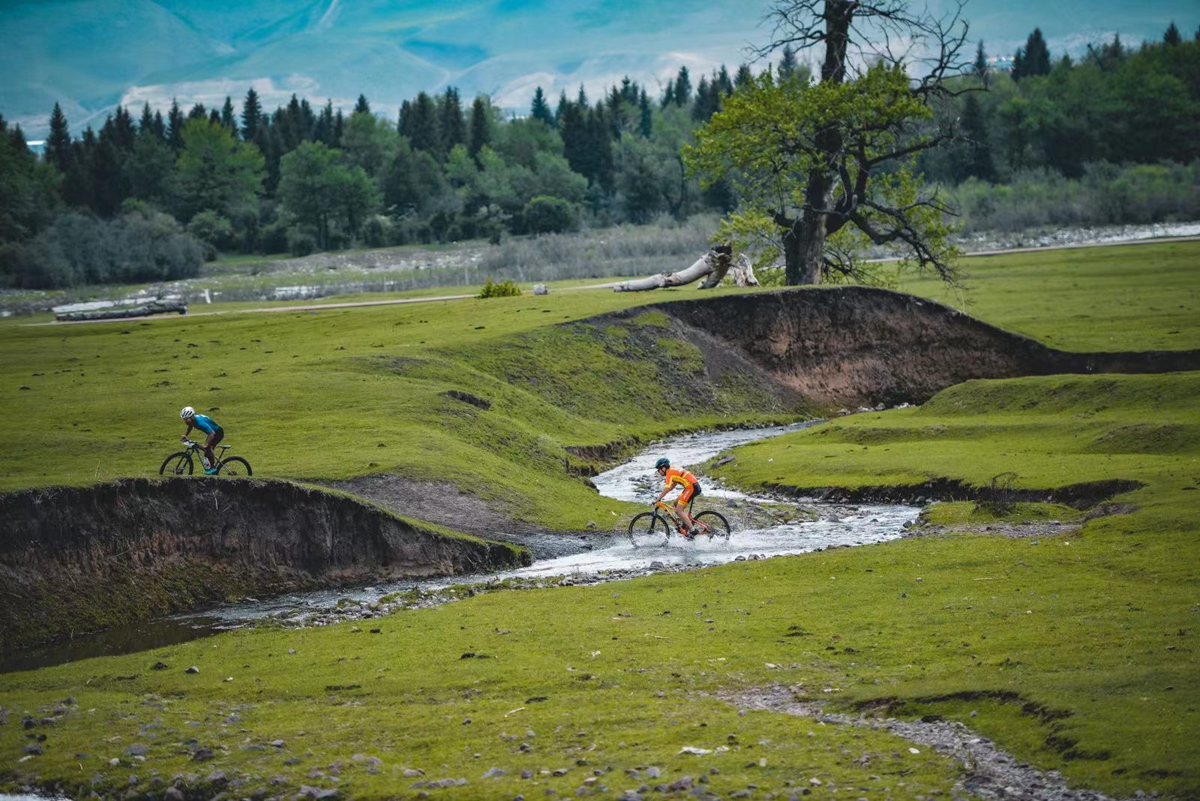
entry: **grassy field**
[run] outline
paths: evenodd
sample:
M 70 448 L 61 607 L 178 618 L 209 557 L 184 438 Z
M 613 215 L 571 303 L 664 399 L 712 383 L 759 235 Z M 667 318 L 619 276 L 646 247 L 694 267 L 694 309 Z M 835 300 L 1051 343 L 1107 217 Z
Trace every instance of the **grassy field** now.
M 184 429 L 177 412 L 185 403 L 212 415 L 227 431 L 227 440 L 265 476 L 337 480 L 370 472 L 395 471 L 414 478 L 447 481 L 502 504 L 512 516 L 552 527 L 573 528 L 623 512 L 621 505 L 603 500 L 563 469 L 564 446 L 602 443 L 737 420 L 779 419 L 788 412 L 753 390 L 718 392 L 707 402 L 677 403 L 687 390 L 685 371 L 697 367 L 698 350 L 665 335 L 663 315 L 604 330 L 589 326 L 551 326 L 622 308 L 696 294 L 692 290 L 631 294 L 556 290 L 550 295 L 307 312 L 241 314 L 86 325 L 0 327 L 0 460 L 5 464 L 0 489 L 57 484 L 82 484 L 119 477 L 154 475 Z M 452 388 L 491 400 L 488 412 L 443 395 Z M 695 411 L 666 414 L 664 408 Z
M 152 652 L 0 677 L 0 782 L 31 776 L 69 788 L 149 791 L 178 773 L 194 786 L 218 769 L 247 793 L 335 787 L 356 799 L 416 794 L 415 781 L 466 778 L 458 797 L 572 794 L 590 778 L 608 794 L 704 774 L 713 793 L 787 796 L 804 786 L 815 798 L 949 796 L 960 771 L 942 757 L 882 732 L 766 713 L 742 714 L 715 697 L 778 683 L 835 708 L 960 719 L 1019 758 L 1120 797 L 1152 789 L 1180 799 L 1200 796 L 1200 665 L 1194 643 L 1199 612 L 1200 373 L 1159 376 L 1068 376 L 971 382 L 946 390 L 920 408 L 859 415 L 738 451 L 720 474 L 750 488 L 764 481 L 798 487 L 906 484 L 940 476 L 980 483 L 1003 471 L 1016 471 L 1020 487 L 1045 488 L 1104 478 L 1135 479 L 1146 486 L 1119 498 L 1124 513 L 1091 519 L 1069 534 L 1020 538 L 954 533 L 590 587 L 500 592 L 370 622 L 378 635 L 348 624 L 318 630 L 238 632 Z M 385 468 L 465 485 L 546 526 L 576 526 L 583 515 L 622 511 L 556 471 L 561 445 L 602 442 L 716 419 L 661 417 L 676 399 L 658 375 L 699 357 L 661 340 L 661 315 L 648 313 L 617 329 L 547 325 L 664 297 L 577 293 L 308 314 L 247 315 L 124 325 L 0 329 L 0 430 L 5 488 L 147 472 L 172 445 L 182 402 L 211 408 L 243 452 L 273 475 L 341 477 Z M 972 312 L 1069 349 L 1200 347 L 1195 297 L 1198 244 L 1115 248 L 970 260 Z M 713 400 L 726 421 L 770 415 L 766 402 L 742 389 Z M 17 764 L 26 736 L 19 719 L 51 715 L 63 708 L 38 757 Z M 477 413 L 439 394 L 452 386 L 492 399 L 494 413 Z M 933 521 L 953 525 L 989 519 L 962 504 L 931 510 Z M 1023 506 L 1025 519 L 1071 513 Z M 704 757 L 678 753 L 684 745 L 714 750 Z M 210 762 L 191 759 L 199 747 L 213 752 Z M 1090 277 L 1071 290 L 1076 270 Z

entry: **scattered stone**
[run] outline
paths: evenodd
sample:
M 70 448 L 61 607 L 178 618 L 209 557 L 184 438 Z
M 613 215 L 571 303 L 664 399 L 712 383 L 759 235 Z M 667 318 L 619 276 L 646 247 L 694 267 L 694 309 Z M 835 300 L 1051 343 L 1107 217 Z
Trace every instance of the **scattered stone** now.
M 22 753 L 40 757 L 44 752 L 42 746 L 36 743 L 32 743 L 22 747 Z
M 196 749 L 191 758 L 195 761 L 206 761 L 215 758 L 215 754 L 211 749 L 204 747 Z
M 157 661 L 151 668 L 153 670 L 163 670 L 168 669 L 169 666 L 165 663 L 161 661 Z
M 148 746 L 142 743 L 134 743 L 127 749 L 125 753 L 130 756 L 142 756 L 148 753 L 150 749 Z
M 507 771 L 501 769 L 497 767 L 492 767 L 483 774 L 482 778 L 496 778 L 507 775 Z
M 404 777 L 415 777 L 424 776 L 425 772 L 419 769 L 406 768 L 403 772 Z
M 187 674 L 197 674 L 200 672 L 198 666 L 192 666 L 183 671 Z

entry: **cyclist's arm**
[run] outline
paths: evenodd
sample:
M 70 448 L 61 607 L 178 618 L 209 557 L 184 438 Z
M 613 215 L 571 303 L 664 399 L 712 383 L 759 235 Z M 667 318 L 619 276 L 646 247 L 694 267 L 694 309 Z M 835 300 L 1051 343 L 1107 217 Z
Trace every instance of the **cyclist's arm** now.
M 182 438 L 186 439 L 190 434 L 194 426 L 192 422 L 188 421 L 186 425 L 188 425 Z

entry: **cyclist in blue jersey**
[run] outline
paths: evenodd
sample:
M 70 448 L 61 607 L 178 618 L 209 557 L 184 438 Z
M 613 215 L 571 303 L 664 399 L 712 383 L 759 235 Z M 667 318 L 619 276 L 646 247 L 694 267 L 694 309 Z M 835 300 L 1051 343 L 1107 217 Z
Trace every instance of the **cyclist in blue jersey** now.
M 181 411 L 180 415 L 187 425 L 187 430 L 181 439 L 186 441 L 193 428 L 197 428 L 208 435 L 203 446 L 203 451 L 206 458 L 205 473 L 209 475 L 216 473 L 216 461 L 213 449 L 222 439 L 224 435 L 223 429 L 211 418 L 205 415 L 197 414 L 191 406 L 185 406 Z

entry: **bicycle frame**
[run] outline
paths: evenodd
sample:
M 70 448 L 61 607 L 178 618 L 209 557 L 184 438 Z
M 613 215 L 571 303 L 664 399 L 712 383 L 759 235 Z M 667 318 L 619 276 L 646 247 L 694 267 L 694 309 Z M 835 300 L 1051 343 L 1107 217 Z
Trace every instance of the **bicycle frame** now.
M 681 520 L 675 515 L 674 504 L 669 504 L 661 500 L 657 500 L 655 504 L 656 512 L 662 512 L 664 517 L 672 523 L 679 534 L 683 535 L 686 533 Z M 688 502 L 687 507 L 690 516 L 692 509 L 695 499 L 694 495 Z M 707 524 L 702 521 L 697 521 L 697 525 L 704 527 L 705 529 L 709 528 Z

